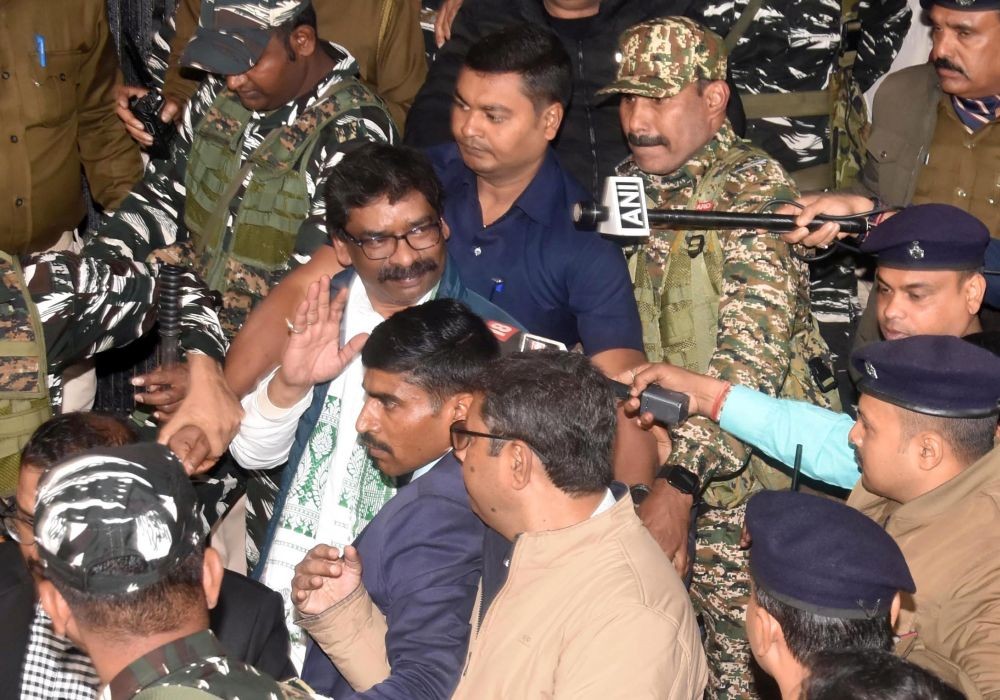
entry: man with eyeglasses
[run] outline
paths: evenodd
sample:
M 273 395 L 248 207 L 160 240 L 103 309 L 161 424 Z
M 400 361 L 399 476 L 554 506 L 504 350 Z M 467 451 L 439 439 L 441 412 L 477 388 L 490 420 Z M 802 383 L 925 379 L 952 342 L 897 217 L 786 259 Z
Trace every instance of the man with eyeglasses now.
M 253 577 L 288 597 L 293 573 L 303 554 L 319 542 L 340 547 L 350 544 L 396 492 L 397 479 L 378 470 L 379 451 L 354 423 L 366 402 L 362 364 L 354 357 L 369 332 L 395 313 L 432 299 L 449 298 L 461 301 L 480 317 L 498 322 L 511 332 L 521 327 L 511 317 L 465 287 L 445 249 L 449 226 L 441 220 L 441 188 L 427 159 L 416 150 L 368 143 L 346 156 L 330 174 L 326 192 L 327 218 L 334 250 L 345 270 L 332 279 L 332 289 L 341 291 L 329 302 L 329 278 L 313 283 L 286 330 L 288 341 L 280 365 L 242 400 L 246 415 L 230 450 L 238 462 L 248 470 L 268 470 L 287 462 L 273 504 L 255 500 L 248 502 L 248 548 L 256 562 Z M 310 354 L 303 350 L 321 330 L 329 342 L 346 341 L 342 352 Z M 293 661 L 302 662 L 303 639 L 293 628 Z M 337 319 L 340 331 L 332 331 L 331 319 Z
M 702 698 L 709 673 L 692 605 L 672 564 L 637 515 L 625 484 L 613 481 L 611 461 L 616 421 L 615 401 L 609 384 L 586 358 L 578 354 L 543 351 L 502 357 L 481 374 L 465 425 L 453 427 L 455 451 L 473 509 L 489 527 L 484 543 L 482 576 L 465 669 L 454 699 L 555 698 L 589 699 L 655 697 L 674 700 Z

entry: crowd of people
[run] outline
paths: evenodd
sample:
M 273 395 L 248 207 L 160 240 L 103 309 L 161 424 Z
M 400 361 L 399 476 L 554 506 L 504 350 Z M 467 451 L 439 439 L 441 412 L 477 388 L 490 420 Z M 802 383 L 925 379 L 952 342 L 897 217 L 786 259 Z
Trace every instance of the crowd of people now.
M 9 623 L 0 638 L 0 696 L 27 700 L 632 698 L 784 700 L 1000 700 L 1000 337 L 993 328 L 1000 305 L 1000 0 L 838 1 L 518 0 L 135 0 L 130 21 L 116 2 L 0 0 L 1 301 L 0 338 L 0 609 Z M 107 412 L 95 361 L 128 378 L 131 396 Z M 889 70 L 905 36 L 930 36 L 926 63 Z M 138 341 L 155 348 L 151 357 L 114 354 Z

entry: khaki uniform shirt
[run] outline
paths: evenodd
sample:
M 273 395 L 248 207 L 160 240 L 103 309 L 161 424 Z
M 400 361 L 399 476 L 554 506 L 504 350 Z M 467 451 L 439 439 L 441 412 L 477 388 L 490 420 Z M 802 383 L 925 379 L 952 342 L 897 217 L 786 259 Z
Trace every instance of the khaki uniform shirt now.
M 139 150 L 114 112 L 113 84 L 119 67 L 109 39 L 103 0 L 0 0 L 0 248 L 11 254 L 45 250 L 65 231 L 76 228 L 87 212 L 81 186 L 81 164 L 95 200 L 105 208 L 115 208 L 143 173 Z M 44 60 L 38 47 L 44 40 Z
M 895 629 L 900 638 L 896 653 L 933 672 L 960 689 L 970 698 L 1000 699 L 1000 519 L 1000 448 L 996 448 L 956 477 L 928 493 L 902 505 L 868 492 L 859 481 L 847 503 L 882 524 L 903 552 L 917 587 L 914 595 L 903 593 L 902 609 Z

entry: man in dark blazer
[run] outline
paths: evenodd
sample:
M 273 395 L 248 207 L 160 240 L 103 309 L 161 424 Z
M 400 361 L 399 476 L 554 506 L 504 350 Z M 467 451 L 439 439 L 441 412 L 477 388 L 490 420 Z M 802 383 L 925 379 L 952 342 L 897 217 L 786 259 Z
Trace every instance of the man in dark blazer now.
M 336 698 L 394 700 L 449 699 L 457 683 L 468 644 L 469 622 L 480 574 L 484 525 L 472 511 L 459 464 L 451 453 L 450 429 L 454 422 L 464 420 L 472 398 L 470 386 L 485 365 L 499 354 L 498 342 L 484 322 L 463 304 L 451 299 L 438 299 L 397 312 L 374 329 L 363 350 L 365 402 L 356 423 L 358 434 L 383 473 L 405 482 L 343 554 L 334 547 L 318 544 L 296 568 L 292 583 L 292 601 L 296 608 L 296 620 L 316 641 L 308 647 L 302 677 L 316 692 Z M 386 647 L 385 655 L 359 666 L 354 645 L 373 634 Z M 366 614 L 356 615 L 358 600 L 363 598 Z
M 0 697 L 51 698 L 53 689 L 58 688 L 57 696 L 70 700 L 97 697 L 97 678 L 86 655 L 52 632 L 51 623 L 37 605 L 32 562 L 37 559 L 32 531 L 35 497 L 39 479 L 47 471 L 68 457 L 89 448 L 121 445 L 134 441 L 135 436 L 127 426 L 113 417 L 92 413 L 67 413 L 53 418 L 38 428 L 24 449 L 16 497 L 3 505 L 3 523 L 8 539 L 0 542 L 0 619 L 4 620 L 5 632 L 0 638 Z M 284 623 L 281 596 L 262 585 L 234 572 L 225 571 L 218 603 L 210 614 L 210 626 L 231 657 L 240 659 L 278 679 L 294 676 L 296 672 L 290 661 L 288 633 Z

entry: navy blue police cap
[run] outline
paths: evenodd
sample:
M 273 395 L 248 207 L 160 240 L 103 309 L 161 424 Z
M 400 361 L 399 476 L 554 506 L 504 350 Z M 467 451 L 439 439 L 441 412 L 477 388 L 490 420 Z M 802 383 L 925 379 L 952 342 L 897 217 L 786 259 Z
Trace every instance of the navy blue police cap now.
M 874 343 L 855 351 L 850 360 L 861 376 L 858 386 L 860 391 L 908 410 L 929 415 L 959 418 L 984 417 L 1000 413 L 1000 358 L 988 350 L 954 336 L 912 336 L 904 339 Z
M 966 212 L 951 205 L 937 204 L 908 206 L 872 230 L 859 248 L 864 252 L 878 255 L 878 265 L 892 268 L 934 270 L 960 270 L 983 268 L 986 248 L 990 240 L 990 232 L 981 221 Z
M 923 9 L 928 9 L 933 6 L 940 6 L 949 9 L 964 11 L 983 11 L 1000 9 L 1000 0 L 920 0 L 920 4 Z
M 817 615 L 845 619 L 869 619 L 889 613 L 897 591 L 915 592 L 915 586 L 904 557 L 894 539 L 873 520 L 841 502 L 798 492 L 766 490 L 758 493 L 750 499 L 746 512 L 746 525 L 752 540 L 750 551 L 750 570 L 754 584 L 785 604 Z

